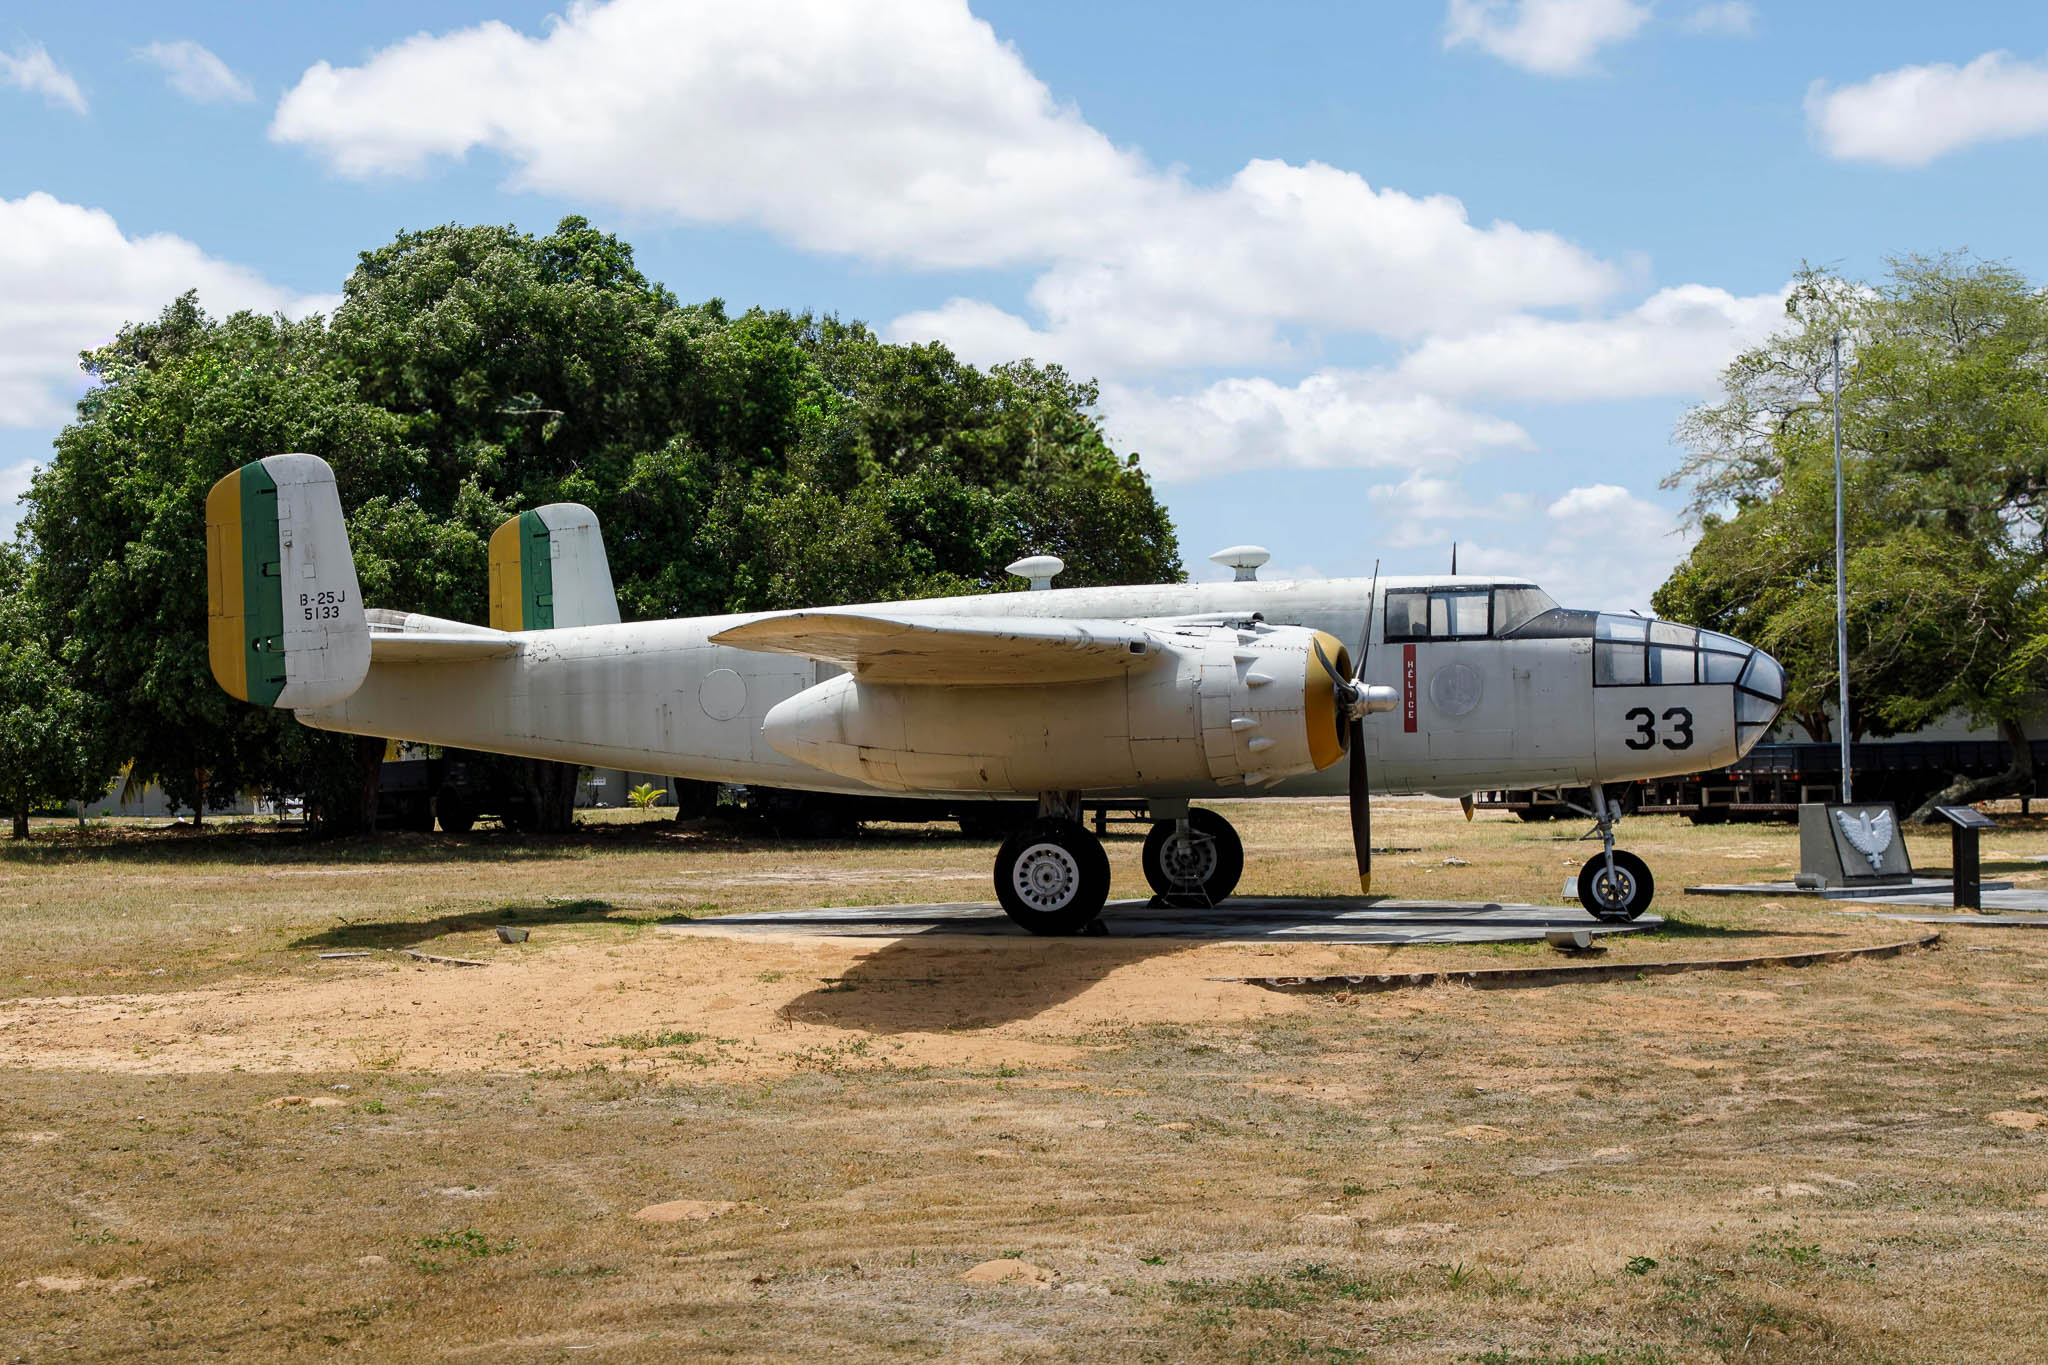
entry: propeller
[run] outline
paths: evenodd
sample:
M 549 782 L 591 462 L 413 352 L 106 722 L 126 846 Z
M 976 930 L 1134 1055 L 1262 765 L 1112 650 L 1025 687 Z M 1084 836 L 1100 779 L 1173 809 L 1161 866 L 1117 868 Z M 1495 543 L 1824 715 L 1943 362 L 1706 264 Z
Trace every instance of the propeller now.
M 1368 686 L 1364 680 L 1375 618 L 1379 566 L 1376 561 L 1354 673 L 1348 677 L 1339 670 L 1317 642 L 1315 654 L 1331 678 L 1348 725 L 1348 794 L 1352 837 L 1362 894 L 1371 894 L 1371 826 L 1369 790 L 1369 762 L 1364 746 L 1363 719 L 1366 714 L 1391 709 L 1397 700 L 1392 688 Z

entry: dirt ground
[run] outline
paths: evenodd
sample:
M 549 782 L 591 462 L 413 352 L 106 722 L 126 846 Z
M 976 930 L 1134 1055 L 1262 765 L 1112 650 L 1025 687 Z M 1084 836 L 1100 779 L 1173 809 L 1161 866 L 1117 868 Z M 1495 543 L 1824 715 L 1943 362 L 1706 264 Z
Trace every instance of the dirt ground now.
M 720 935 L 719 914 L 778 907 L 984 898 L 992 845 L 916 827 L 833 845 L 783 845 L 623 814 L 540 844 L 498 834 L 320 845 L 264 828 L 47 830 L 0 853 L 0 1342 L 8 1359 L 283 1358 L 1162 1360 L 1792 1361 L 2033 1360 L 2048 1328 L 2048 932 L 1961 925 L 1933 949 L 1837 965 L 1506 990 L 1283 994 L 1225 978 L 1550 964 L 1543 944 L 1382 947 L 909 936 L 893 940 Z M 1624 834 L 1658 873 L 1663 932 L 1614 942 L 1604 961 L 1731 957 L 1895 942 L 1913 929 L 1805 902 L 1685 897 L 1685 883 L 1786 876 L 1798 854 L 1791 829 L 1639 819 Z M 1380 888 L 1393 896 L 1556 901 L 1589 849 L 1576 826 L 1528 825 L 1425 801 L 1379 805 Z M 1340 894 L 1351 874 L 1342 807 L 1324 802 L 1225 805 L 1246 839 L 1248 894 Z M 2017 819 L 1987 841 L 1986 874 L 2040 881 L 2048 828 Z M 1118 895 L 1138 894 L 1135 828 L 1111 839 Z M 1939 867 L 1946 841 L 1914 837 L 1915 863 Z M 421 963 L 405 947 L 487 965 Z

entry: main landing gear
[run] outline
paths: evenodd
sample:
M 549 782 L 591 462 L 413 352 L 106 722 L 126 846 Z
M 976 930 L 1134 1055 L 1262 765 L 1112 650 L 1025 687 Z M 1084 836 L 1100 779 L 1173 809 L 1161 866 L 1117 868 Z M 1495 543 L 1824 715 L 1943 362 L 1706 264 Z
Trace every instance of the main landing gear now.
M 1110 868 L 1100 840 L 1082 824 L 1078 792 L 1041 795 L 1038 818 L 1006 839 L 996 856 L 994 877 L 999 903 L 1014 922 L 1036 935 L 1071 935 L 1085 932 L 1101 912 L 1109 890 Z M 1212 811 L 1154 803 L 1154 813 L 1160 816 L 1145 841 L 1142 864 L 1147 881 L 1165 904 L 1207 907 L 1221 902 L 1234 890 L 1243 868 L 1243 844 L 1230 824 Z
M 1633 921 L 1648 908 L 1654 893 L 1654 882 L 1648 866 L 1635 854 L 1615 848 L 1614 824 L 1623 812 L 1605 796 L 1604 787 L 1596 784 L 1591 789 L 1596 824 L 1594 832 L 1602 840 L 1603 851 L 1589 859 L 1580 871 L 1576 885 L 1581 906 L 1600 920 L 1611 922 Z

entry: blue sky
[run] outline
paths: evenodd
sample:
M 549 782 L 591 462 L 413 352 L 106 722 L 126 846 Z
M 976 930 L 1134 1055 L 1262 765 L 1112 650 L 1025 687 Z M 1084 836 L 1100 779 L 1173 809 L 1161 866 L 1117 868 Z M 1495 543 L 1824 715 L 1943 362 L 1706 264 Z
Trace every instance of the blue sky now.
M 1100 378 L 1111 441 L 1141 452 L 1179 526 L 1191 572 L 1218 577 L 1206 553 L 1245 540 L 1269 546 L 1276 570 L 1329 574 L 1439 569 L 1458 539 L 1463 568 L 1530 575 L 1581 605 L 1642 606 L 1687 542 L 1661 478 L 1678 458 L 1669 431 L 1729 357 L 1773 327 L 1784 282 L 1804 259 L 1871 274 L 1892 254 L 1966 247 L 2044 278 L 2040 163 L 2048 127 L 2048 11 L 2039 6 L 1675 0 L 1414 0 L 1353 5 L 771 0 L 740 8 L 685 0 L 621 0 L 568 7 L 427 1 L 399 6 L 15 5 L 0 30 L 0 511 L 0 526 L 80 389 L 71 357 L 191 286 L 213 308 L 324 309 L 358 253 L 402 230 L 448 221 L 510 222 L 537 232 L 573 211 L 632 240 L 645 269 L 685 298 L 836 311 L 900 339 L 940 337 L 981 363 L 1028 354 Z

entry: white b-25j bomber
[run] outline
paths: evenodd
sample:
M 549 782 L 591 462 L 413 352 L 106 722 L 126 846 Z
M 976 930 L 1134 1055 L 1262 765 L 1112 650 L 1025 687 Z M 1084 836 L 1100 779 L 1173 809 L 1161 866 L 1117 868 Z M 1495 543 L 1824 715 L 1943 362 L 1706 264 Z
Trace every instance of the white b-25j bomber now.
M 1213 904 L 1231 894 L 1243 867 L 1238 835 L 1198 798 L 1348 793 L 1361 889 L 1370 892 L 1370 792 L 1460 795 L 1491 787 L 1587 787 L 1602 846 L 1578 876 L 1580 901 L 1599 918 L 1632 919 L 1650 903 L 1654 880 L 1641 858 L 1615 848 L 1607 784 L 1729 765 L 1748 751 L 1779 713 L 1786 676 L 1772 657 L 1726 635 L 1636 616 L 1564 608 L 1528 581 L 1466 575 L 1047 590 L 622 624 L 595 515 L 578 504 L 552 504 L 507 520 L 489 542 L 490 627 L 363 606 L 333 473 L 317 456 L 282 453 L 221 478 L 206 499 L 211 670 L 228 693 L 323 729 L 707 780 L 834 792 L 1038 799 L 1038 819 L 1003 842 L 995 863 L 996 894 L 1011 918 L 1037 934 L 1079 933 L 1102 909 L 1111 879 L 1106 854 L 1081 821 L 1082 798 L 1144 799 L 1155 820 L 1142 860 L 1152 888 L 1176 903 Z M 1051 560 L 1012 566 L 1024 574 L 1057 572 Z

